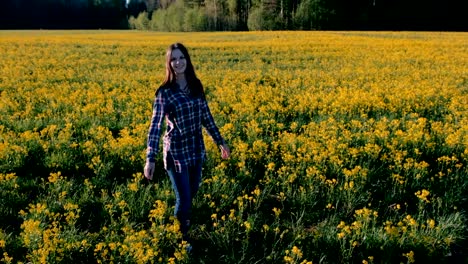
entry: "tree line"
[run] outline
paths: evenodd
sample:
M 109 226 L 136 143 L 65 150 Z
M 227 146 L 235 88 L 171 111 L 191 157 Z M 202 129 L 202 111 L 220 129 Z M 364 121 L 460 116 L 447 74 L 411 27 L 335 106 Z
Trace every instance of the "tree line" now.
M 468 31 L 468 17 L 465 12 L 468 8 L 468 0 L 447 0 L 443 1 L 429 0 L 5 0 L 0 10 L 0 29 L 23 28 L 67 29 L 76 28 L 86 29 L 97 28 L 154 30 L 163 31 L 234 31 L 257 30 L 445 30 Z

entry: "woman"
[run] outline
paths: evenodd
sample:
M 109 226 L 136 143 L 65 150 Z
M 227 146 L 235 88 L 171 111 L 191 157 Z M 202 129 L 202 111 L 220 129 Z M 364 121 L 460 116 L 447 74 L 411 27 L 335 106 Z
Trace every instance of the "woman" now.
M 206 155 L 202 132 L 203 125 L 221 150 L 221 155 L 224 160 L 230 157 L 230 150 L 221 136 L 208 107 L 202 84 L 196 76 L 190 57 L 186 48 L 181 43 L 175 43 L 168 47 L 166 55 L 166 79 L 156 92 L 147 144 L 147 156 L 144 174 L 147 179 L 152 180 L 155 166 L 155 156 L 158 149 L 163 119 L 166 120 L 167 128 L 163 140 L 163 148 L 164 166 L 170 178 L 176 196 L 175 215 L 179 221 L 184 240 L 187 240 L 187 233 L 189 229 L 192 200 L 198 190 L 201 180 L 202 164 Z

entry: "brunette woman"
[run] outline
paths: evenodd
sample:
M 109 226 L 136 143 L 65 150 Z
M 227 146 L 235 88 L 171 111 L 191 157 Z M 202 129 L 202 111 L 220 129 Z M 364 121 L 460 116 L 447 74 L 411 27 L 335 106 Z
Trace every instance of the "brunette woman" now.
M 202 132 L 204 126 L 212 138 L 220 148 L 222 158 L 227 159 L 230 155 L 230 150 L 221 135 L 214 121 L 206 100 L 202 83 L 196 76 L 188 51 L 181 43 L 176 43 L 169 46 L 166 53 L 166 77 L 163 83 L 156 91 L 147 143 L 147 156 L 144 174 L 147 179 L 152 180 L 155 167 L 155 155 L 157 155 L 163 121 L 165 120 L 167 126 L 163 139 L 163 155 L 164 167 L 169 176 L 176 196 L 175 215 L 179 221 L 184 240 L 188 240 L 187 233 L 189 229 L 192 201 L 198 190 L 201 182 L 202 166 L 206 156 Z

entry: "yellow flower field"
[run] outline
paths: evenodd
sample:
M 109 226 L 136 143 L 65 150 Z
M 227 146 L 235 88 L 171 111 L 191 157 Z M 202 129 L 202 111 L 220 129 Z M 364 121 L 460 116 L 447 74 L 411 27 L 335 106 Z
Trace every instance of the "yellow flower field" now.
M 165 33 L 103 30 L 99 31 L 0 31 L 0 197 L 0 260 L 6 263 L 398 263 L 448 263 L 467 260 L 468 158 L 468 34 L 452 32 L 275 32 Z M 215 145 L 206 134 L 208 160 L 204 166 L 202 187 L 194 205 L 192 235 L 194 252 L 187 255 L 177 221 L 172 217 L 174 197 L 159 156 L 156 179 L 149 184 L 142 175 L 153 96 L 164 77 L 165 48 L 177 40 L 188 47 L 199 78 L 203 82 L 211 110 L 222 133 L 232 149 L 232 159 L 222 160 Z

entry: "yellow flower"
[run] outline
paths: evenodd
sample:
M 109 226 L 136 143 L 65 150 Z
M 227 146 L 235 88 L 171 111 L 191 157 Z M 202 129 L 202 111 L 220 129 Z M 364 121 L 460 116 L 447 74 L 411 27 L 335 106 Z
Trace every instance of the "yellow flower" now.
M 117 246 L 116 243 L 111 242 L 111 243 L 108 244 L 110 250 L 114 251 L 115 250 Z
M 341 229 L 345 227 L 346 225 L 347 224 L 343 221 L 340 221 L 339 225 L 336 227 L 339 229 Z
M 259 197 L 261 192 L 258 186 L 257 185 L 254 191 L 252 191 L 252 195 L 253 194 L 258 197 L 258 195 Z
M 230 220 L 234 220 L 236 218 L 235 215 L 235 209 L 231 209 L 230 211 L 229 218 Z
M 15 173 L 11 173 L 5 174 L 0 173 L 0 182 L 3 181 L 9 181 L 16 180 L 18 178 Z
M 7 264 L 12 263 L 13 259 L 13 257 L 9 257 L 8 253 L 6 252 L 3 253 L 3 258 L 1 260 L 2 262 Z
M 24 241 L 24 245 L 28 246 L 34 243 L 37 243 L 41 236 L 42 232 L 40 226 L 41 222 L 37 220 L 30 219 L 26 220 L 25 220 L 21 226 L 23 230 L 22 236 Z
M 296 256 L 298 258 L 302 258 L 302 254 L 303 255 L 301 250 L 296 246 L 293 246 L 292 251 L 291 249 L 292 254 Z
M 407 258 L 409 263 L 414 263 L 415 261 L 414 257 L 414 253 L 415 252 L 411 251 L 407 253 L 404 253 L 403 256 Z
M 61 176 L 61 172 L 56 172 L 58 173 L 50 173 L 50 177 L 49 175 L 48 179 L 50 183 L 54 183 L 58 181 L 58 180 L 62 178 Z
M 165 213 L 167 209 L 167 204 L 164 202 L 160 200 L 156 200 L 153 206 L 155 208 L 151 210 L 150 209 L 149 217 L 151 221 L 160 220 L 164 218 Z
M 268 171 L 273 171 L 275 168 L 275 163 L 271 162 L 266 165 L 268 166 L 266 166 Z
M 250 222 L 246 221 L 245 220 L 244 225 L 246 229 L 246 231 L 249 231 L 251 229 L 251 225 Z
M 337 234 L 338 238 L 340 239 L 345 237 L 345 233 L 343 232 L 341 232 Z
M 430 192 L 425 189 L 418 191 L 414 194 L 419 198 L 419 199 L 427 203 L 431 202 L 426 198 L 430 195 Z
M 138 190 L 138 184 L 135 182 L 128 184 L 128 189 L 134 192 L 137 192 Z
M 278 216 L 279 218 L 280 213 L 281 215 L 281 210 L 275 207 L 275 208 L 272 209 L 272 210 L 277 218 Z
M 118 204 L 118 205 L 120 209 L 124 209 L 128 205 L 125 200 L 121 200 Z
M 427 220 L 428 227 L 432 229 L 433 228 L 435 227 L 435 221 L 432 219 L 428 219 L 430 220 Z
M 93 189 L 94 187 L 91 182 L 90 182 L 88 178 L 87 177 L 84 181 L 85 187 L 86 185 L 89 189 Z

